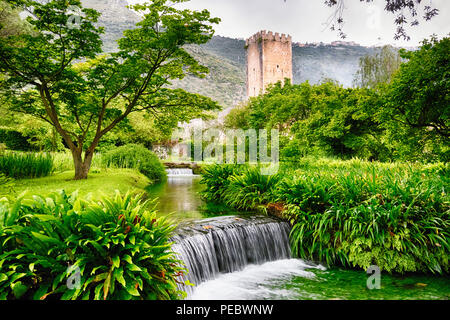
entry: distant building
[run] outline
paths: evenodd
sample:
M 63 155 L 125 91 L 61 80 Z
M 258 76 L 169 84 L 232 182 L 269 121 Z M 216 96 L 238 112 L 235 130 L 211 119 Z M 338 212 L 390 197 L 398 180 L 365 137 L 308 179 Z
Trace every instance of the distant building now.
M 359 46 L 359 44 L 353 41 L 347 42 L 349 41 L 335 41 L 330 43 L 332 44 L 330 45 L 335 46 Z
M 283 82 L 286 77 L 292 81 L 293 77 L 292 56 L 292 38 L 283 34 L 261 31 L 246 40 L 247 56 L 247 97 L 253 97 L 265 92 L 268 85 L 279 81 Z

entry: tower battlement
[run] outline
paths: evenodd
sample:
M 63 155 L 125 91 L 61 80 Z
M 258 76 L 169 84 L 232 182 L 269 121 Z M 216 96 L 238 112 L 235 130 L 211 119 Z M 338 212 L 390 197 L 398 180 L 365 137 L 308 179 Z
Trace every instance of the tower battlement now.
M 280 35 L 278 32 L 274 33 L 270 31 L 263 30 L 253 35 L 246 40 L 246 44 L 247 46 L 253 43 L 256 43 L 261 40 L 274 41 L 286 43 L 284 42 L 291 42 L 292 44 L 292 38 L 290 35 L 282 34 Z
M 264 92 L 268 85 L 279 81 L 283 82 L 287 78 L 292 81 L 293 76 L 292 69 L 292 36 L 270 31 L 263 30 L 246 39 L 247 57 L 247 93 L 248 97 L 256 96 Z

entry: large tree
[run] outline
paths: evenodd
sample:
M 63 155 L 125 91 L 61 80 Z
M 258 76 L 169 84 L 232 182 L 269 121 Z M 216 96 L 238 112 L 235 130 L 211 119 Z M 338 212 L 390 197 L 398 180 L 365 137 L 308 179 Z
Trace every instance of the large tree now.
M 385 120 L 393 120 L 400 124 L 417 130 L 424 136 L 429 136 L 435 139 L 442 139 L 449 147 L 450 130 L 450 38 L 446 37 L 440 40 L 433 36 L 430 40 L 425 40 L 419 50 L 413 51 L 401 50 L 401 56 L 408 61 L 402 64 L 393 78 L 388 90 L 386 107 L 381 110 Z
M 375 54 L 361 57 L 359 63 L 359 68 L 355 76 L 354 81 L 355 86 L 370 88 L 374 88 L 378 85 L 384 83 L 389 83 L 401 64 L 402 60 L 398 50 L 390 45 L 386 45 L 378 50 Z
M 21 33 L 19 32 L 29 31 L 29 26 L 25 21 L 21 20 L 19 15 L 20 11 L 10 6 L 7 2 L 2 0 L 0 3 L 0 37 L 5 37 L 16 34 Z
M 63 139 L 73 155 L 75 170 L 75 179 L 87 179 L 94 153 L 101 139 L 134 112 L 149 112 L 163 123 L 183 121 L 203 115 L 205 111 L 219 109 L 218 104 L 208 98 L 179 89 L 170 89 L 170 80 L 183 78 L 187 73 L 202 77 L 209 71 L 201 65 L 183 48 L 186 44 L 204 44 L 214 35 L 213 25 L 219 22 L 219 18 L 212 18 L 207 10 L 197 11 L 176 9 L 177 4 L 187 0 L 156 0 L 132 7 L 144 16 L 134 29 L 126 30 L 118 43 L 118 52 L 102 55 L 100 34 L 104 31 L 95 25 L 100 14 L 93 9 L 83 8 L 79 0 L 16 0 L 7 2 L 16 7 L 21 7 L 30 13 L 28 21 L 32 27 L 31 32 L 12 35 L 0 39 L 0 71 L 6 75 L 0 90 L 8 96 L 14 110 L 35 116 L 51 124 Z

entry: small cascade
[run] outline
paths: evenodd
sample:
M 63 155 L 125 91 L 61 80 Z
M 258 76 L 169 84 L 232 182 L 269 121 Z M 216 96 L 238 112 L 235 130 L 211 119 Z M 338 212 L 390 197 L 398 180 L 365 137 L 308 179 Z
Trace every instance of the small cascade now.
M 193 170 L 190 168 L 169 168 L 171 169 L 166 169 L 166 171 L 168 175 L 168 177 L 180 177 L 189 176 L 193 176 Z
M 243 270 L 247 265 L 254 264 L 259 265 L 266 262 L 291 258 L 291 253 L 289 243 L 289 237 L 290 227 L 288 223 L 266 217 L 248 217 L 244 218 L 232 216 L 207 219 L 193 225 L 179 228 L 177 235 L 172 238 L 175 243 L 173 250 L 178 254 L 178 258 L 184 262 L 189 272 L 183 280 L 187 280 L 196 285 L 206 281 L 214 279 L 221 274 Z M 179 289 L 186 291 L 188 295 L 193 293 L 193 287 L 183 286 Z

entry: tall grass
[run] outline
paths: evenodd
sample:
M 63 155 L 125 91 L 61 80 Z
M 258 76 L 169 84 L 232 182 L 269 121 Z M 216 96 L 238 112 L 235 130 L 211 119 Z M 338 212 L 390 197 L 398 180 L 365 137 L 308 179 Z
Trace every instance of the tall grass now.
M 54 171 L 57 172 L 62 172 L 74 170 L 74 164 L 72 154 L 69 152 L 55 152 L 57 153 L 52 153 L 52 156 L 54 164 Z M 100 153 L 96 153 L 92 159 L 91 170 L 97 170 L 101 168 L 102 166 L 102 156 Z
M 0 155 L 0 172 L 6 176 L 17 179 L 42 177 L 50 175 L 53 170 L 53 160 L 51 155 L 41 153 L 37 154 L 33 153 L 23 153 L 7 152 Z
M 20 179 L 25 178 L 34 178 L 46 176 L 52 173 L 59 173 L 74 170 L 74 164 L 72 155 L 69 151 L 63 152 L 45 153 L 35 153 L 13 152 L 5 151 L 7 152 L 0 152 L 0 172 L 9 177 Z M 137 168 L 136 166 L 142 162 L 129 155 L 133 152 L 122 152 L 121 159 L 108 159 L 108 152 L 104 161 L 103 154 L 97 153 L 94 155 L 91 166 L 91 172 L 98 171 L 102 169 L 115 168 Z M 154 158 L 152 153 L 150 157 L 142 157 L 145 159 Z M 141 165 L 143 171 L 148 170 L 145 166 Z

